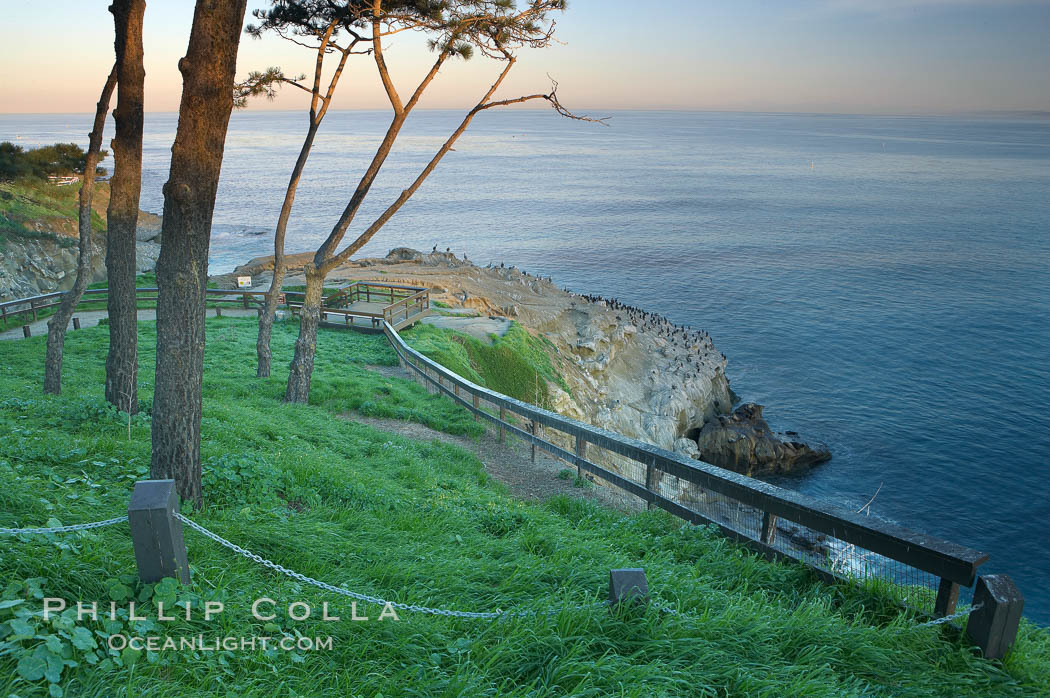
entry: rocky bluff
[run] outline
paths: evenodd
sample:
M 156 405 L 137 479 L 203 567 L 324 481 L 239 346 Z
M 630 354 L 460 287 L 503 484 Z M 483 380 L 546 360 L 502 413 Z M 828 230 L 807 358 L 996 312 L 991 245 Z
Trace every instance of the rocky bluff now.
M 76 215 L 66 215 L 49 202 L 55 188 L 40 184 L 41 192 L 30 191 L 22 197 L 33 216 L 8 220 L 0 210 L 0 227 L 5 229 L 0 237 L 0 301 L 27 297 L 71 288 L 75 279 L 78 254 L 78 236 Z M 159 256 L 161 217 L 140 210 L 137 230 L 136 273 L 152 272 Z M 91 283 L 105 280 L 106 233 L 96 228 L 92 236 Z M 109 182 L 98 182 L 92 204 L 94 212 L 104 224 L 109 196 Z M 75 189 L 70 187 L 61 194 L 71 201 L 75 199 Z M 15 198 L 11 192 L 0 189 L 0 197 L 9 200 Z
M 513 319 L 532 332 L 543 336 L 553 344 L 552 361 L 570 388 L 569 392 L 550 384 L 551 410 L 605 428 L 748 475 L 796 471 L 828 459 L 831 455 L 821 443 L 810 447 L 792 433 L 777 434 L 768 427 L 757 405 L 744 405 L 733 413 L 734 396 L 726 372 L 727 359 L 704 332 L 675 326 L 662 316 L 606 299 L 572 293 L 557 287 L 552 281 L 506 265 L 480 267 L 450 252 L 423 253 L 400 247 L 384 258 L 357 259 L 330 274 L 328 285 L 364 280 L 428 286 L 434 299 L 451 305 L 454 311 Z M 237 269 L 226 281 L 239 274 L 252 274 L 256 287 L 269 285 L 273 257 L 260 257 Z M 303 283 L 301 268 L 313 255 L 290 255 L 288 284 Z

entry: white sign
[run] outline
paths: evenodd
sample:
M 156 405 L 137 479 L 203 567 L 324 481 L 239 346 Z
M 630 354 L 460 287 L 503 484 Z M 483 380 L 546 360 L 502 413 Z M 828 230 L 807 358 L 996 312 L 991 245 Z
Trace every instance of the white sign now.
M 238 276 L 237 281 L 238 288 L 248 288 L 252 286 L 252 277 L 248 276 Z

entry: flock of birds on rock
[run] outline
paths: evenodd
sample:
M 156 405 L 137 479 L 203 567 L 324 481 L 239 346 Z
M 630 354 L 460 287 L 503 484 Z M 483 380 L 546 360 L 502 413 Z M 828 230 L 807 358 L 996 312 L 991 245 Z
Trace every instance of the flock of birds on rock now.
M 574 298 L 580 298 L 592 304 L 604 303 L 609 309 L 625 314 L 629 322 L 647 333 L 654 333 L 658 336 L 687 348 L 697 346 L 698 350 L 690 350 L 686 357 L 686 364 L 693 364 L 693 353 L 699 354 L 701 349 L 713 349 L 713 342 L 705 329 L 695 330 L 689 326 L 674 324 L 664 316 L 623 303 L 618 300 L 591 294 L 578 294 L 567 288 L 562 289 Z M 534 277 L 552 283 L 552 277 Z M 623 315 L 616 315 L 617 321 L 623 322 Z M 531 276 L 527 271 L 518 270 L 524 276 Z M 505 263 L 501 262 L 498 268 L 505 269 Z M 724 361 L 727 357 L 724 353 L 720 353 Z M 447 246 L 446 253 L 451 253 L 451 249 Z M 677 367 L 684 368 L 679 360 Z M 696 360 L 697 365 L 701 364 L 701 359 Z M 464 252 L 463 260 L 468 261 Z M 436 244 L 432 252 L 437 252 Z M 492 263 L 486 268 L 493 268 Z
M 693 364 L 693 353 L 699 354 L 701 349 L 713 349 L 713 341 L 704 329 L 696 330 L 687 325 L 678 325 L 671 322 L 664 316 L 611 299 L 589 294 L 577 294 L 567 289 L 563 289 L 572 296 L 594 304 L 603 303 L 610 309 L 619 313 L 616 317 L 617 321 L 623 322 L 625 314 L 628 321 L 643 331 L 654 334 L 671 342 L 687 348 L 686 363 Z M 677 367 L 684 368 L 679 360 Z M 721 353 L 722 359 L 726 360 L 725 354 Z M 698 358 L 696 362 L 698 366 L 701 362 Z M 694 345 L 699 348 L 693 350 Z

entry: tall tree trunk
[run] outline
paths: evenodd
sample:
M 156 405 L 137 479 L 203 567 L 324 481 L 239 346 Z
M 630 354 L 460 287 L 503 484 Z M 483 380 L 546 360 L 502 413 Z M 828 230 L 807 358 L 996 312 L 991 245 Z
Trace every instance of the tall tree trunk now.
M 89 135 L 89 145 L 79 197 L 78 222 L 79 241 L 77 275 L 72 289 L 63 295 L 57 311 L 49 321 L 45 360 L 44 393 L 61 394 L 63 351 L 67 326 L 90 280 L 91 272 L 91 207 L 96 169 L 98 164 L 105 121 L 117 77 L 117 69 L 115 65 L 106 81 L 97 106 L 92 129 Z
M 320 318 L 320 307 L 322 298 L 324 275 L 315 265 L 311 264 L 306 267 L 306 287 L 301 316 L 300 333 L 295 345 L 295 351 L 289 374 L 285 398 L 286 402 L 307 404 L 308 401 L 316 347 L 317 332 Z
M 157 479 L 175 478 L 179 496 L 197 505 L 201 503 L 200 427 L 202 408 L 202 376 L 205 341 L 205 304 L 210 231 L 228 123 L 232 107 L 237 52 L 247 0 L 197 0 L 187 53 L 178 63 L 184 82 L 177 133 L 172 151 L 169 179 L 165 185 L 161 251 L 157 266 L 158 287 L 156 376 L 152 426 L 152 446 L 151 477 Z
M 275 315 L 282 286 L 286 271 L 285 258 L 285 241 L 287 225 L 294 202 L 298 184 L 310 152 L 320 121 L 311 115 L 309 130 L 291 174 L 275 232 L 274 247 L 275 251 L 273 277 L 268 291 L 265 297 L 265 304 L 260 318 L 257 342 L 257 352 L 258 360 L 257 377 L 268 377 L 271 371 L 272 355 L 270 344 Z
M 136 235 L 141 185 L 144 98 L 144 77 L 142 31 L 146 0 L 114 0 L 109 10 L 113 13 L 116 33 L 115 46 L 118 75 L 117 104 L 113 114 L 116 126 L 112 147 L 115 161 L 107 219 L 108 223 L 106 264 L 108 284 L 109 347 L 106 364 L 105 396 L 108 402 L 131 414 L 138 411 L 137 386 L 137 308 L 135 288 L 136 268 Z

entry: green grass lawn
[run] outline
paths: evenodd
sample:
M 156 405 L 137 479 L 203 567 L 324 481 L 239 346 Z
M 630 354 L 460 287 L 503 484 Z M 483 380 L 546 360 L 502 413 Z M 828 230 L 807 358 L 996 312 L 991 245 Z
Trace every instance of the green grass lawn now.
M 193 583 L 140 585 L 125 525 L 63 535 L 4 537 L 0 542 L 0 695 L 135 696 L 359 696 L 1000 695 L 1050 694 L 1050 635 L 1024 622 L 1015 650 L 1004 662 L 983 660 L 951 631 L 919 627 L 885 592 L 820 584 L 801 567 L 768 563 L 704 528 L 690 527 L 660 512 L 624 515 L 588 501 L 556 497 L 543 504 L 522 503 L 489 478 L 469 449 L 402 438 L 336 417 L 350 411 L 420 422 L 448 433 L 478 435 L 471 415 L 406 380 L 387 378 L 363 366 L 397 362 L 383 337 L 321 330 L 310 406 L 282 405 L 285 375 L 255 379 L 254 321 L 212 317 L 208 323 L 202 431 L 205 503 L 191 518 L 270 560 L 330 583 L 401 602 L 465 610 L 566 608 L 552 615 L 491 621 L 403 613 L 400 621 L 376 620 L 380 607 L 357 605 L 370 622 L 351 622 L 349 600 L 288 579 L 186 530 Z M 44 337 L 2 344 L 0 361 L 0 527 L 93 521 L 123 514 L 134 482 L 148 475 L 155 330 L 151 323 L 140 324 L 141 414 L 129 420 L 106 406 L 102 397 L 107 335 L 103 327 L 74 332 L 67 337 L 63 396 L 40 396 Z M 107 652 L 102 638 L 116 632 L 143 636 L 332 637 L 333 649 L 315 651 Z M 644 566 L 655 596 L 682 611 L 568 609 L 603 598 L 610 568 Z M 77 621 L 70 612 L 42 620 L 43 596 L 119 602 L 118 620 Z M 152 605 L 223 600 L 227 609 L 219 618 L 156 622 Z M 275 367 L 289 362 L 297 326 L 281 321 L 274 330 Z M 273 622 L 252 619 L 250 603 L 263 595 L 280 602 Z M 309 603 L 314 615 L 307 621 L 290 621 L 282 608 L 293 600 Z M 130 621 L 125 609 L 136 598 L 151 620 Z M 327 601 L 341 622 L 320 620 L 321 604 Z

